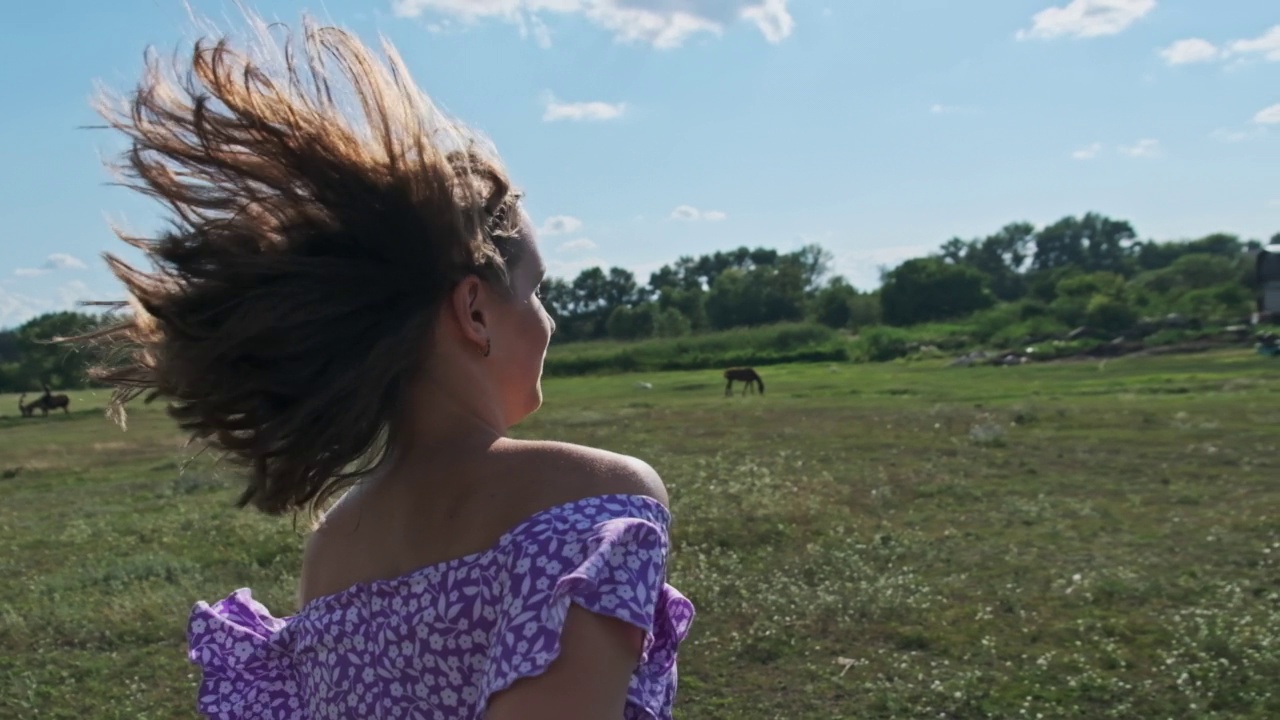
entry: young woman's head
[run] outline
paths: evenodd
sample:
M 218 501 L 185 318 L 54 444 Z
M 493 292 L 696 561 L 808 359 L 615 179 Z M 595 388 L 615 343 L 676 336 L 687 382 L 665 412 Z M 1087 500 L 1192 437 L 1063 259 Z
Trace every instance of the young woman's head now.
M 259 25 L 256 52 L 238 50 L 226 39 L 197 43 L 181 73 L 149 56 L 145 77 L 133 94 L 117 104 L 102 103 L 103 115 L 130 140 L 120 167 L 129 185 L 162 202 L 173 215 L 169 227 L 154 237 L 121 236 L 151 260 L 151 271 L 138 270 L 111 254 L 106 260 L 130 293 L 128 319 L 94 338 L 116 352 L 93 375 L 117 386 L 111 406 L 122 421 L 124 403 L 144 392 L 170 400 L 170 414 L 194 437 L 227 451 L 247 466 L 250 482 L 240 501 L 272 513 L 308 508 L 368 470 L 400 439 L 413 412 L 407 401 L 424 382 L 474 382 L 487 421 L 503 430 L 539 407 L 541 365 L 553 326 L 536 295 L 544 270 L 526 217 L 496 155 L 467 129 L 443 116 L 414 85 L 394 50 L 385 46 L 385 61 L 343 30 L 304 25 L 300 33 L 276 45 Z

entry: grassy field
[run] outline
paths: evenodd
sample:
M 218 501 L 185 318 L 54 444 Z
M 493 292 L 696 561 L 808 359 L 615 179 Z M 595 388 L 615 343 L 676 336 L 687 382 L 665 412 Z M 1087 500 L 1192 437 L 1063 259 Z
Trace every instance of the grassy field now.
M 948 369 L 937 363 L 780 365 L 763 369 L 768 394 L 726 399 L 714 370 L 547 380 L 547 407 L 518 429 L 518 434 L 599 445 L 648 459 L 670 487 L 675 520 L 671 582 L 693 599 L 700 613 L 682 655 L 678 718 L 1277 718 L 1280 703 L 1280 362 L 1241 352 L 998 368 Z M 247 585 L 278 614 L 291 612 L 301 539 L 291 522 L 231 509 L 236 478 L 202 460 L 180 469 L 189 455 L 159 409 L 139 409 L 124 434 L 101 418 L 102 395 L 79 393 L 70 416 L 19 420 L 13 396 L 0 398 L 0 512 L 0 718 L 191 718 L 196 675 L 184 659 L 184 623 L 191 604 Z

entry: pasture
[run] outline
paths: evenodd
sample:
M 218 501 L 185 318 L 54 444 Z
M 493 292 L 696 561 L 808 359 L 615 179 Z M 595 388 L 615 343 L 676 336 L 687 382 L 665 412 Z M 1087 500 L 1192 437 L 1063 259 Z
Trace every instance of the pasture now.
M 950 369 L 934 362 L 865 365 L 816 363 L 762 367 L 767 394 L 726 398 L 718 371 L 690 371 L 547 379 L 545 408 L 515 433 L 598 445 L 647 459 L 668 482 L 675 518 L 670 581 L 691 598 L 700 612 L 682 653 L 677 718 L 1280 718 L 1280 363 L 1243 350 L 1219 353 L 995 368 Z M 232 509 L 237 478 L 204 457 L 194 460 L 158 407 L 137 407 L 124 434 L 101 417 L 104 393 L 72 393 L 71 415 L 18 419 L 15 395 L 0 401 L 0 718 L 192 718 L 195 673 L 184 657 L 184 626 L 191 604 L 248 585 L 277 615 L 291 612 L 301 538 L 292 521 Z

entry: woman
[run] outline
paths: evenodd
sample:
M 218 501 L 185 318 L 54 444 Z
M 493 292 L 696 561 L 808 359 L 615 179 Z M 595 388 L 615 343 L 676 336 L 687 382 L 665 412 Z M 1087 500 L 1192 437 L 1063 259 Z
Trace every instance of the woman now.
M 101 111 L 131 142 L 121 167 L 131 185 L 167 205 L 174 223 L 157 238 L 123 238 L 146 254 L 154 268 L 145 273 L 108 254 L 108 263 L 129 291 L 130 318 L 93 338 L 117 351 L 94 375 L 117 386 L 111 408 L 122 423 L 124 404 L 141 393 L 167 398 L 180 427 L 244 464 L 248 482 L 239 502 L 269 513 L 312 511 L 320 518 L 304 549 L 298 613 L 276 619 L 243 588 L 215 604 L 197 603 L 189 623 L 190 658 L 203 670 L 198 709 L 216 718 L 436 718 L 537 719 L 668 718 L 675 691 L 677 649 L 692 620 L 693 606 L 665 582 L 669 520 L 666 492 L 657 474 L 643 461 L 580 445 L 511 440 L 506 431 L 539 407 L 541 367 L 554 325 L 536 295 L 545 270 L 526 217 L 497 157 L 464 127 L 444 117 L 413 84 L 393 48 L 383 61 L 344 31 L 304 24 L 300 37 L 275 46 L 260 23 L 257 54 L 238 51 L 228 39 L 197 43 L 185 72 L 176 74 L 150 57 L 144 81 L 126 101 Z

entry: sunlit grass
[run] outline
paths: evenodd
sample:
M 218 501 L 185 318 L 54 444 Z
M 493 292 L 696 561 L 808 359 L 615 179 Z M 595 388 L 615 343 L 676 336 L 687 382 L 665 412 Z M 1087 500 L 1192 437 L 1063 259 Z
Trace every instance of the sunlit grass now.
M 952 370 L 937 362 L 858 365 L 821 363 L 763 368 L 767 394 L 726 397 L 717 371 L 694 371 L 546 380 L 546 407 L 518 429 L 518 434 L 595 444 L 646 458 L 665 477 L 675 513 L 671 581 L 696 603 L 700 615 L 682 653 L 678 718 L 1280 718 L 1280 471 L 1280 383 L 1276 362 L 1243 351 L 1204 355 Z M 0 421 L 0 612 L 0 717 L 174 718 L 192 716 L 194 673 L 184 660 L 183 629 L 189 605 L 247 585 L 277 613 L 291 612 L 301 538 L 290 522 L 231 509 L 237 479 L 203 458 L 180 470 L 190 454 L 157 407 L 138 410 L 123 434 L 100 415 L 104 394 L 73 394 L 72 415 Z

